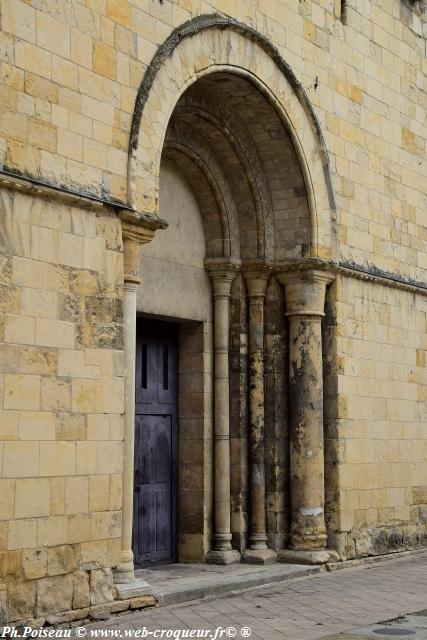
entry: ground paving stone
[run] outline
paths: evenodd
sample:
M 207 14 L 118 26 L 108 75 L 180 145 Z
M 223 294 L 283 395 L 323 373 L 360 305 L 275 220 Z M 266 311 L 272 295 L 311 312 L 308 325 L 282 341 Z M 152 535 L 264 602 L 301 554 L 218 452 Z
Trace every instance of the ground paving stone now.
M 158 629 L 209 629 L 235 627 L 239 639 L 242 627 L 250 627 L 252 631 L 251 640 L 366 640 L 397 637 L 418 639 L 427 638 L 427 616 L 406 615 L 425 611 L 427 603 L 427 552 L 396 560 L 388 560 L 378 564 L 347 569 L 331 573 L 324 573 L 207 599 L 176 604 L 139 612 L 87 627 L 88 631 L 98 628 L 140 629 L 144 627 L 152 631 Z M 393 628 L 397 625 L 402 629 L 417 627 L 416 633 L 405 636 L 390 636 L 374 633 L 375 629 L 387 627 Z M 387 621 L 397 619 L 391 626 Z

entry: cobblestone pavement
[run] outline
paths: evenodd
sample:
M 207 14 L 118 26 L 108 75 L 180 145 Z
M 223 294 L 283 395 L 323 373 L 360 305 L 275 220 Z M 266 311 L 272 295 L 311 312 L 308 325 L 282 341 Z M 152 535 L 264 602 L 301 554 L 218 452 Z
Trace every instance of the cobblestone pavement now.
M 391 638 L 398 634 L 384 635 L 377 631 L 385 625 L 366 630 L 369 625 L 397 618 L 406 614 L 427 609 L 427 552 L 397 560 L 389 560 L 372 565 L 346 569 L 234 593 L 221 597 L 183 603 L 138 612 L 87 627 L 88 636 L 94 636 L 88 631 L 97 629 L 126 630 L 146 628 L 151 631 L 158 629 L 209 629 L 220 638 L 232 637 L 229 630 L 235 628 L 237 638 L 248 637 L 245 628 L 251 628 L 251 640 L 313 640 L 323 638 L 335 638 L 345 640 L 351 638 Z M 416 635 L 404 635 L 399 637 L 427 638 L 427 630 L 418 630 Z M 221 627 L 225 631 L 219 632 L 214 631 Z

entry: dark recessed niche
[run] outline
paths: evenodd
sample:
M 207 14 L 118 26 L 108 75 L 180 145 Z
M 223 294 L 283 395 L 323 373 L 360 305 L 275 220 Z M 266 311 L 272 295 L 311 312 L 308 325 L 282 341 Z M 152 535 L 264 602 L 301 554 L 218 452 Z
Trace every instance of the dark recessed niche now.
M 346 24 L 347 22 L 347 0 L 341 0 L 341 6 L 340 19 L 343 24 Z

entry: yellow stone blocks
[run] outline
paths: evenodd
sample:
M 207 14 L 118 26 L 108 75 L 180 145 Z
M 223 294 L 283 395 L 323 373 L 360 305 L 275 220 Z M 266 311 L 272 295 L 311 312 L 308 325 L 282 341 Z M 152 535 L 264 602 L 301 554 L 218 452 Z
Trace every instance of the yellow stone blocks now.
M 424 368 L 425 362 L 424 339 L 427 315 L 427 309 L 423 297 L 419 296 L 414 309 L 414 299 L 410 293 L 373 283 L 362 283 L 350 278 L 342 278 L 340 290 L 340 320 L 347 323 L 345 337 L 336 336 L 336 351 L 352 354 L 344 359 L 344 370 L 338 376 L 338 430 L 344 444 L 344 455 L 339 464 L 340 505 L 337 511 L 347 514 L 341 520 L 341 532 L 348 532 L 342 551 L 349 556 L 357 554 L 357 549 L 352 547 L 361 530 L 371 527 L 381 529 L 385 537 L 398 526 L 418 526 L 418 512 L 410 509 L 415 502 L 410 487 L 427 484 L 426 433 L 418 428 L 426 409 Z M 370 321 L 375 328 L 374 334 L 368 329 Z M 369 544 L 376 548 L 374 538 Z
M 23 613 L 14 584 L 26 579 L 35 593 L 37 583 L 49 576 L 63 576 L 67 581 L 83 562 L 94 562 L 99 556 L 96 546 L 91 546 L 94 536 L 103 549 L 102 560 L 106 566 L 117 560 L 120 547 L 109 542 L 120 538 L 121 483 L 123 429 L 122 421 L 123 363 L 114 350 L 97 345 L 95 333 L 93 348 L 84 348 L 82 341 L 86 325 L 96 328 L 97 322 L 110 323 L 116 298 L 120 299 L 120 265 L 113 272 L 100 271 L 104 258 L 108 263 L 110 252 L 120 260 L 121 225 L 116 217 L 100 212 L 96 218 L 93 211 L 24 194 L 6 192 L 1 202 L 3 220 L 7 210 L 16 222 L 6 251 L 0 258 L 0 286 L 6 288 L 2 292 L 2 344 L 0 348 L 0 582 L 6 581 L 12 618 L 16 607 Z M 50 86 L 30 81 L 31 90 L 55 98 Z M 104 519 L 94 518 L 100 512 L 107 514 Z M 115 411 L 110 422 L 109 408 Z M 60 120 L 64 114 L 58 111 L 57 116 Z
M 177 26 L 201 13 L 220 12 L 248 23 L 272 41 L 304 87 L 316 111 L 326 141 L 338 209 L 339 259 L 426 282 L 425 219 L 425 57 L 420 34 L 386 3 L 372 5 L 370 18 L 357 5 L 348 8 L 346 26 L 340 23 L 340 2 L 270 2 L 266 0 L 182 0 L 162 4 L 121 0 L 89 0 L 73 3 L 73 21 L 68 19 L 66 0 L 57 1 L 57 11 L 22 0 L 1 0 L 0 154 L 5 167 L 91 194 L 128 202 L 128 142 L 137 89 L 157 48 Z M 0 355 L 0 581 L 23 575 L 31 586 L 16 590 L 16 601 L 36 602 L 32 581 L 77 571 L 80 562 L 115 563 L 119 559 L 123 431 L 123 370 L 121 328 L 113 317 L 113 302 L 122 297 L 123 271 L 120 224 L 114 211 L 93 210 L 41 198 L 38 193 L 14 195 L 5 190 L 0 203 L 2 225 L 0 265 L 0 339 L 6 344 Z M 365 283 L 345 276 L 334 301 L 338 312 L 334 341 L 337 398 L 326 419 L 334 421 L 340 443 L 337 469 L 339 521 L 349 556 L 361 553 L 355 529 L 383 527 L 391 531 L 398 521 L 413 525 L 426 502 L 427 470 L 425 428 L 427 395 L 426 358 L 427 307 L 425 297 L 373 282 Z M 176 81 L 190 77 L 196 60 L 177 57 L 177 70 L 156 97 L 158 111 L 145 120 L 141 143 L 148 162 L 138 167 L 137 190 L 141 197 L 157 172 L 161 148 L 153 148 L 153 140 L 160 140 L 179 91 Z M 197 59 L 200 68 L 215 58 L 214 38 L 210 33 Z M 254 76 L 266 77 L 257 57 L 244 56 Z M 304 147 L 307 138 L 302 119 L 296 119 L 295 130 Z M 156 198 L 149 192 L 142 208 L 156 210 Z M 228 56 L 234 57 L 236 40 L 231 37 Z M 289 95 L 282 102 L 286 111 L 290 106 Z
M 114 48 L 101 42 L 97 42 L 94 47 L 93 56 L 93 68 L 95 72 L 115 80 L 117 73 L 117 67 L 116 52 Z

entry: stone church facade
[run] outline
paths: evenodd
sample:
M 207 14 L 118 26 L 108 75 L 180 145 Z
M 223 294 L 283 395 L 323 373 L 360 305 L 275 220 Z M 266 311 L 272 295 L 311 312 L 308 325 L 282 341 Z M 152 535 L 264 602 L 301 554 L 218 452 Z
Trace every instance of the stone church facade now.
M 0 0 L 0 342 L 0 621 L 58 622 L 131 606 L 131 597 L 144 596 L 143 567 L 166 562 L 329 562 L 424 547 L 427 541 L 427 408 L 426 25 L 422 1 L 399 0 Z

